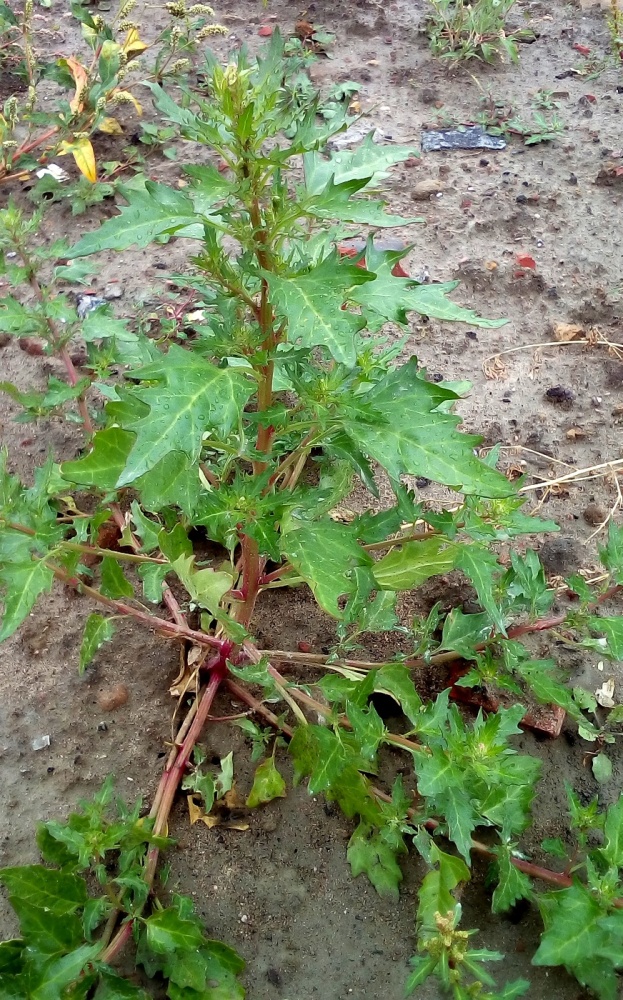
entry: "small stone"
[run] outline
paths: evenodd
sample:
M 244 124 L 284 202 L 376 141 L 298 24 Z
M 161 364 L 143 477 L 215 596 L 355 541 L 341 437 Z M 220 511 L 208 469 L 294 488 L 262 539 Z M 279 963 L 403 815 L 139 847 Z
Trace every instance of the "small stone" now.
M 119 299 L 123 296 L 123 289 L 117 283 L 111 283 L 106 285 L 102 293 L 104 298 L 109 301 Z
M 129 695 L 128 688 L 123 684 L 118 684 L 110 688 L 101 690 L 98 695 L 98 705 L 104 711 L 110 712 L 122 706 L 127 702 Z
M 411 194 L 412 200 L 421 201 L 427 200 L 433 195 L 435 195 L 443 191 L 444 185 L 438 180 L 430 178 L 416 182 L 412 190 Z
M 408 168 L 415 168 L 418 164 L 418 158 L 414 157 L 408 157 L 404 162 L 404 166 Z
M 487 167 L 490 163 L 489 159 L 482 157 L 479 161 L 479 165 L 482 167 Z
M 35 751 L 39 751 L 50 746 L 50 736 L 46 734 L 35 738 L 32 741 L 32 749 Z
M 566 387 L 559 385 L 548 388 L 545 394 L 546 399 L 552 404 L 567 407 L 571 405 L 574 402 L 575 396 L 572 390 Z
M 555 575 L 564 576 L 575 571 L 582 563 L 584 556 L 583 548 L 571 538 L 559 535 L 544 542 L 539 551 L 541 561 L 548 575 Z
M 271 967 L 267 970 L 266 975 L 267 979 L 272 985 L 276 987 L 280 987 L 282 983 L 282 979 L 281 975 L 277 969 Z
M 439 98 L 439 94 L 435 89 L 429 88 L 424 88 L 420 94 L 420 99 L 423 104 L 428 106 L 432 106 L 436 103 Z
M 11 336 L 8 334 L 0 334 L 0 349 L 6 347 L 10 340 L 11 340 Z
M 571 173 L 568 179 L 568 183 L 573 186 L 577 186 L 578 184 L 578 180 L 577 176 L 573 173 Z
M 583 517 L 587 524 L 594 526 L 602 525 L 606 520 L 608 515 L 604 508 L 595 503 L 589 503 L 583 512 Z
M 100 732 L 104 732 L 108 731 L 108 726 L 106 722 L 102 721 L 98 723 L 97 730 Z

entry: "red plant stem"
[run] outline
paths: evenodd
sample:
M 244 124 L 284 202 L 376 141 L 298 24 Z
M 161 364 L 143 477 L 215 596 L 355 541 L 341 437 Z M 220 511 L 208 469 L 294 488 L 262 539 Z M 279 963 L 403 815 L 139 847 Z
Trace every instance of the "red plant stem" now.
M 242 592 L 245 596 L 243 603 L 238 610 L 236 617 L 237 621 L 244 626 L 248 626 L 254 610 L 259 590 L 259 585 L 261 574 L 261 563 L 258 544 L 248 536 L 243 534 L 241 538 L 242 554 Z
M 163 599 L 165 603 L 171 612 L 174 621 L 178 626 L 187 627 L 186 619 L 181 610 L 180 606 L 171 589 L 166 583 L 163 583 L 162 589 Z
M 224 667 L 219 670 L 214 670 L 207 686 L 199 697 L 197 707 L 191 724 L 180 747 L 171 754 L 161 778 L 150 816 L 155 817 L 153 832 L 156 837 L 166 835 L 168 820 L 178 787 L 181 782 L 192 752 L 207 719 L 215 696 L 224 677 Z M 134 923 L 136 918 L 132 918 L 123 925 L 99 957 L 100 961 L 109 963 L 121 952 L 132 936 Z M 160 850 L 157 846 L 151 846 L 148 852 L 145 869 L 144 880 L 151 890 L 155 876 Z
M 257 713 L 262 716 L 275 727 L 291 738 L 294 732 L 286 723 L 281 722 L 275 714 L 243 687 L 228 677 L 225 681 L 225 685 L 234 696 L 245 703 Z
M 173 638 L 190 640 L 201 646 L 206 646 L 220 650 L 231 650 L 231 642 L 226 639 L 219 639 L 206 633 L 193 630 L 186 626 L 160 618 L 134 608 L 122 602 L 106 597 L 97 590 L 89 586 L 77 577 L 72 576 L 60 567 L 45 562 L 58 580 L 85 594 L 117 614 L 131 617 L 148 627 Z

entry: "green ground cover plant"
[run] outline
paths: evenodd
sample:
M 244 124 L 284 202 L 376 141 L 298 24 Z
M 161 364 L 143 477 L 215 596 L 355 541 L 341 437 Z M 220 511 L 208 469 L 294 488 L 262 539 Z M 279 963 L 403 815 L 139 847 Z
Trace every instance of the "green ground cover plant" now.
M 516 0 L 429 0 L 429 11 L 426 30 L 430 40 L 432 53 L 455 63 L 475 58 L 490 64 L 505 56 L 515 63 L 519 57 L 517 42 L 534 38 L 532 32 L 520 29 L 506 32 L 506 20 Z
M 137 998 L 146 994 L 118 970 L 129 949 L 146 979 L 165 980 L 170 1000 L 242 998 L 240 958 L 224 944 L 207 940 L 187 898 L 166 899 L 156 870 L 177 790 L 183 786 L 206 816 L 232 787 L 231 755 L 211 774 L 197 746 L 217 694 L 231 694 L 256 714 L 243 725 L 258 764 L 247 804 L 253 808 L 288 793 L 279 765 L 287 743 L 296 782 L 338 804 L 354 828 L 346 852 L 354 876 L 365 875 L 379 893 L 398 894 L 407 851 L 417 852 L 426 868 L 416 911 L 416 951 L 406 989 L 411 994 L 431 976 L 455 999 L 507 1000 L 526 994 L 528 981 L 497 985 L 488 968 L 503 955 L 472 945 L 473 930 L 462 929 L 458 893 L 469 880 L 474 852 L 492 861 L 493 912 L 503 914 L 524 898 L 539 905 L 544 929 L 533 964 L 565 967 L 603 1000 L 615 1000 L 623 957 L 623 798 L 603 811 L 568 790 L 572 851 L 558 841 L 544 844 L 562 873 L 526 861 L 521 849 L 540 775 L 540 760 L 515 749 L 526 697 L 562 706 L 594 749 L 595 775 L 604 779 L 622 711 L 601 712 L 591 694 L 570 689 L 554 661 L 536 656 L 530 637 L 548 631 L 611 659 L 623 659 L 623 619 L 610 611 L 623 583 L 623 531 L 612 524 L 601 554 L 603 573 L 592 587 L 579 575 L 566 582 L 576 602 L 559 612 L 536 553 L 513 540 L 557 527 L 526 514 L 516 486 L 497 470 L 495 450 L 483 461 L 474 453 L 480 439 L 461 432 L 453 411 L 463 387 L 431 380 L 384 327 L 407 327 L 409 313 L 492 327 L 504 320 L 484 319 L 450 299 L 456 283 L 423 284 L 393 273 L 407 251 L 381 250 L 371 237 L 355 259 L 338 251 L 346 236 L 418 222 L 389 215 L 377 191 L 393 166 L 415 153 L 411 147 L 375 145 L 370 135 L 357 150 L 325 154 L 326 141 L 349 123 L 343 107 L 323 119 L 316 100 L 297 103 L 284 83 L 283 45 L 277 33 L 257 62 L 240 53 L 224 67 L 209 57 L 201 93 L 182 86 L 179 102 L 153 80 L 148 87 L 164 123 L 227 165 L 190 164 L 182 190 L 154 182 L 121 189 L 127 205 L 73 246 L 37 247 L 37 223 L 12 206 L 0 213 L 4 268 L 16 291 L 0 300 L 0 330 L 60 358 L 67 374 L 36 393 L 2 385 L 23 407 L 23 420 L 61 411 L 83 427 L 85 453 L 75 461 L 44 464 L 28 488 L 3 466 L 0 478 L 0 583 L 5 601 L 0 640 L 9 638 L 58 581 L 94 602 L 76 660 L 83 671 L 123 618 L 180 643 L 188 653 L 187 690 L 198 691 L 177 735 L 150 809 L 115 802 L 110 784 L 65 823 L 43 823 L 37 838 L 44 862 L 0 871 L 20 924 L 20 939 L 0 944 L 0 997 L 40 1000 Z M 175 239 L 190 240 L 189 268 L 174 281 L 193 295 L 192 317 L 156 339 L 101 307 L 81 319 L 63 282 L 85 280 L 94 255 Z M 260 648 L 253 635 L 265 591 L 306 586 L 335 624 L 335 645 L 327 655 Z M 469 718 L 450 702 L 448 689 L 429 701 L 416 688 L 417 673 L 460 660 L 468 664 L 461 685 L 505 690 L 517 705 Z M 475 589 L 480 611 L 433 608 L 427 619 L 404 620 L 397 608 L 398 595 L 450 570 L 460 570 Z M 407 483 L 419 475 L 453 490 L 455 500 L 439 513 L 425 509 Z M 400 776 L 383 788 L 376 774 L 387 747 L 412 767 L 414 793 Z M 331 516 L 351 492 L 356 480 L 370 493 L 370 508 L 343 524 Z M 366 636 L 395 635 L 397 653 L 382 663 L 367 659 Z M 389 731 L 374 704 L 380 694 L 393 699 L 405 719 L 400 732 Z M 69 344 L 78 336 L 87 345 L 86 375 L 76 371 Z M 393 503 L 373 511 L 381 476 L 391 487 Z M 305 664 L 316 679 L 301 684 L 288 671 L 291 664 Z M 500 542 L 511 545 L 507 564 L 499 561 Z

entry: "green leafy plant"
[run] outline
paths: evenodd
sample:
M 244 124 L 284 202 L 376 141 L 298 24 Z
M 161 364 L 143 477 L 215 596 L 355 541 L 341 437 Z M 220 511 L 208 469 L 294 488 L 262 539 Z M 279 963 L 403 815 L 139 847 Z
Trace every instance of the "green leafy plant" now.
M 611 36 L 612 48 L 614 54 L 620 61 L 623 57 L 623 10 L 620 8 L 618 0 L 610 0 L 610 10 L 607 19 L 608 28 Z
M 566 126 L 554 109 L 559 105 L 547 97 L 546 92 L 541 92 L 535 97 L 529 118 L 524 118 L 502 100 L 495 99 L 489 92 L 481 98 L 482 109 L 477 119 L 491 134 L 508 136 L 519 135 L 527 146 L 555 140 L 565 131 Z M 548 116 L 545 111 L 552 112 Z
M 179 998 L 191 990 L 206 998 L 226 997 L 240 1000 L 245 993 L 237 979 L 245 964 L 232 948 L 208 938 L 188 896 L 174 895 L 166 906 L 154 892 L 158 854 L 172 842 L 156 833 L 156 817 L 141 817 L 141 803 L 130 809 L 119 800 L 113 801 L 113 783 L 108 779 L 100 793 L 63 823 L 49 822 L 39 826 L 37 841 L 44 863 L 0 869 L 0 881 L 19 920 L 21 937 L 0 943 L 0 987 L 4 996 L 19 997 L 47 996 L 57 998 L 73 995 L 148 1000 L 146 991 L 117 973 L 112 965 L 122 950 L 133 943 L 136 963 L 149 979 L 165 977 L 169 998 Z
M 498 58 L 506 56 L 513 62 L 518 62 L 517 41 L 534 37 L 532 32 L 522 29 L 506 33 L 506 20 L 516 0 L 429 0 L 430 11 L 426 20 L 426 29 L 434 55 L 456 62 L 475 58 L 491 64 Z
M 477 458 L 478 439 L 458 431 L 458 387 L 434 381 L 382 333 L 388 323 L 407 328 L 409 313 L 496 327 L 450 299 L 456 283 L 422 284 L 395 272 L 406 251 L 382 250 L 371 235 L 353 259 L 342 243 L 349 235 L 418 222 L 388 214 L 377 190 L 393 165 L 414 153 L 410 147 L 375 145 L 370 135 L 357 150 L 324 155 L 326 141 L 349 123 L 344 109 L 323 121 L 316 101 L 301 115 L 285 85 L 282 42 L 276 34 L 263 58 L 251 63 L 240 53 L 224 68 L 209 58 L 201 95 L 185 87 L 179 105 L 156 82 L 149 85 L 158 112 L 185 140 L 209 147 L 228 167 L 223 173 L 210 164 L 188 166 L 183 190 L 151 182 L 121 189 L 127 205 L 63 254 L 74 279 L 89 255 L 181 239 L 193 241 L 188 272 L 173 279 L 192 299 L 192 312 L 159 343 L 124 321 L 96 311 L 83 320 L 70 310 L 58 327 L 53 309 L 69 310 L 37 274 L 50 261 L 29 247 L 36 227 L 11 207 L 2 214 L 5 245 L 13 247 L 12 282 L 27 281 L 36 301 L 10 295 L 0 302 L 0 329 L 20 339 L 34 334 L 64 361 L 69 336 L 82 336 L 106 406 L 96 413 L 67 363 L 66 374 L 87 440 L 82 458 L 58 466 L 50 460 L 27 489 L 3 467 L 0 482 L 0 583 L 5 599 L 0 641 L 13 634 L 55 581 L 74 587 L 98 606 L 87 621 L 78 664 L 83 671 L 123 617 L 185 645 L 188 655 L 181 689 L 199 691 L 180 728 L 147 821 L 132 813 L 141 833 L 162 838 L 179 785 L 201 800 L 206 818 L 232 785 L 230 756 L 211 774 L 195 748 L 218 692 L 229 693 L 262 721 L 240 720 L 258 764 L 246 801 L 250 808 L 286 794 L 276 739 L 271 746 L 266 724 L 287 741 L 296 781 L 336 802 L 354 826 L 347 853 L 354 876 L 365 874 L 380 893 L 398 894 L 403 856 L 414 847 L 429 868 L 418 895 L 418 951 L 408 985 L 410 992 L 432 974 L 454 998 L 520 996 L 528 986 L 521 980 L 496 990 L 486 965 L 500 956 L 471 947 L 455 894 L 469 878 L 474 851 L 493 861 L 493 912 L 503 913 L 521 899 L 542 898 L 545 932 L 535 962 L 566 966 L 587 983 L 586 963 L 561 945 L 549 946 L 559 927 L 559 896 L 570 891 L 588 894 L 598 928 L 603 987 L 593 975 L 589 984 L 603 1000 L 612 1000 L 620 892 L 615 856 L 600 868 L 585 842 L 563 875 L 524 859 L 519 844 L 528 827 L 541 763 L 513 745 L 526 711 L 521 703 L 467 720 L 450 700 L 449 686 L 433 700 L 424 700 L 414 684 L 416 671 L 463 661 L 465 684 L 562 706 L 580 726 L 591 726 L 589 702 L 573 695 L 554 662 L 535 656 L 529 637 L 551 629 L 570 646 L 596 642 L 604 659 L 623 657 L 623 618 L 601 613 L 623 586 L 623 530 L 611 525 L 598 584 L 568 581 L 580 601 L 560 612 L 535 552 L 519 552 L 514 539 L 557 527 L 526 514 L 515 487 L 496 469 L 497 453 Z M 91 975 L 139 934 L 138 963 L 168 978 L 171 1000 L 185 987 L 202 991 L 192 980 L 180 984 L 192 946 L 200 950 L 198 975 L 213 958 L 185 901 L 145 917 L 157 844 L 143 839 L 148 853 L 116 911 L 106 949 L 91 944 L 65 963 L 63 986 Z M 261 648 L 254 638 L 266 590 L 305 586 L 336 624 L 335 644 L 328 654 Z M 400 617 L 397 596 L 454 569 L 473 587 L 480 611 L 434 607 L 425 620 Z M 407 476 L 424 476 L 455 491 L 458 503 L 438 512 L 425 509 L 404 483 Z M 355 479 L 376 499 L 381 476 L 393 494 L 390 506 L 337 520 Z M 380 760 L 388 747 L 405 755 L 408 766 L 387 791 L 376 783 Z M 396 639 L 396 652 L 381 662 L 363 658 L 369 633 Z M 395 702 L 404 722 L 390 731 L 375 706 L 381 694 Z M 315 681 L 300 685 L 288 671 L 299 663 L 318 673 Z M 51 401 L 27 399 L 27 415 L 39 415 Z M 30 944 L 2 946 L 30 962 Z M 615 838 L 620 804 L 603 821 Z M 497 543 L 511 544 L 509 564 L 499 562 Z M 556 888 L 537 898 L 532 878 Z M 232 979 L 239 967 L 229 952 L 225 964 Z M 144 921 L 154 927 L 141 946 Z
M 81 173 L 91 182 L 97 181 L 97 165 L 91 138 L 94 133 L 122 134 L 123 127 L 115 115 L 121 105 L 131 104 L 140 116 L 142 108 L 132 91 L 137 80 L 131 78 L 131 65 L 150 47 L 140 39 L 138 24 L 130 19 L 138 0 L 125 0 L 110 24 L 98 13 L 91 12 L 83 0 L 70 0 L 71 13 L 81 26 L 84 42 L 92 55 L 83 62 L 74 55 L 65 55 L 51 62 L 43 62 L 38 56 L 33 40 L 34 0 L 26 0 L 23 12 L 17 15 L 5 4 L 0 5 L 0 43 L 0 54 L 14 63 L 27 84 L 26 98 L 10 95 L 0 114 L 0 181 L 15 173 L 24 176 L 54 155 L 71 155 Z M 214 15 L 211 7 L 199 3 L 187 9 L 183 0 L 165 5 L 174 22 L 154 42 L 153 77 L 161 82 L 166 77 L 183 75 L 190 67 L 188 52 L 196 53 L 198 42 L 212 35 L 227 32 L 222 26 L 206 22 Z M 39 98 L 39 85 L 43 79 L 52 80 L 65 92 L 51 110 Z

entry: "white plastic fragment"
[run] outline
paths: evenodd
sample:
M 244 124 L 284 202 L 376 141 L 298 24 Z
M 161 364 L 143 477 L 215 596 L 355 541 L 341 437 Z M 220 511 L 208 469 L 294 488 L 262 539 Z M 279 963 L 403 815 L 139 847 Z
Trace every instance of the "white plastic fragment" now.
M 36 175 L 38 178 L 42 178 L 46 176 L 50 176 L 60 183 L 64 183 L 70 179 L 70 175 L 61 167 L 54 163 L 52 163 L 47 166 L 36 171 Z
M 595 691 L 595 696 L 599 705 L 605 708 L 611 708 L 615 707 L 614 695 L 615 687 L 615 682 L 613 678 L 611 678 L 604 682 L 602 686 Z

